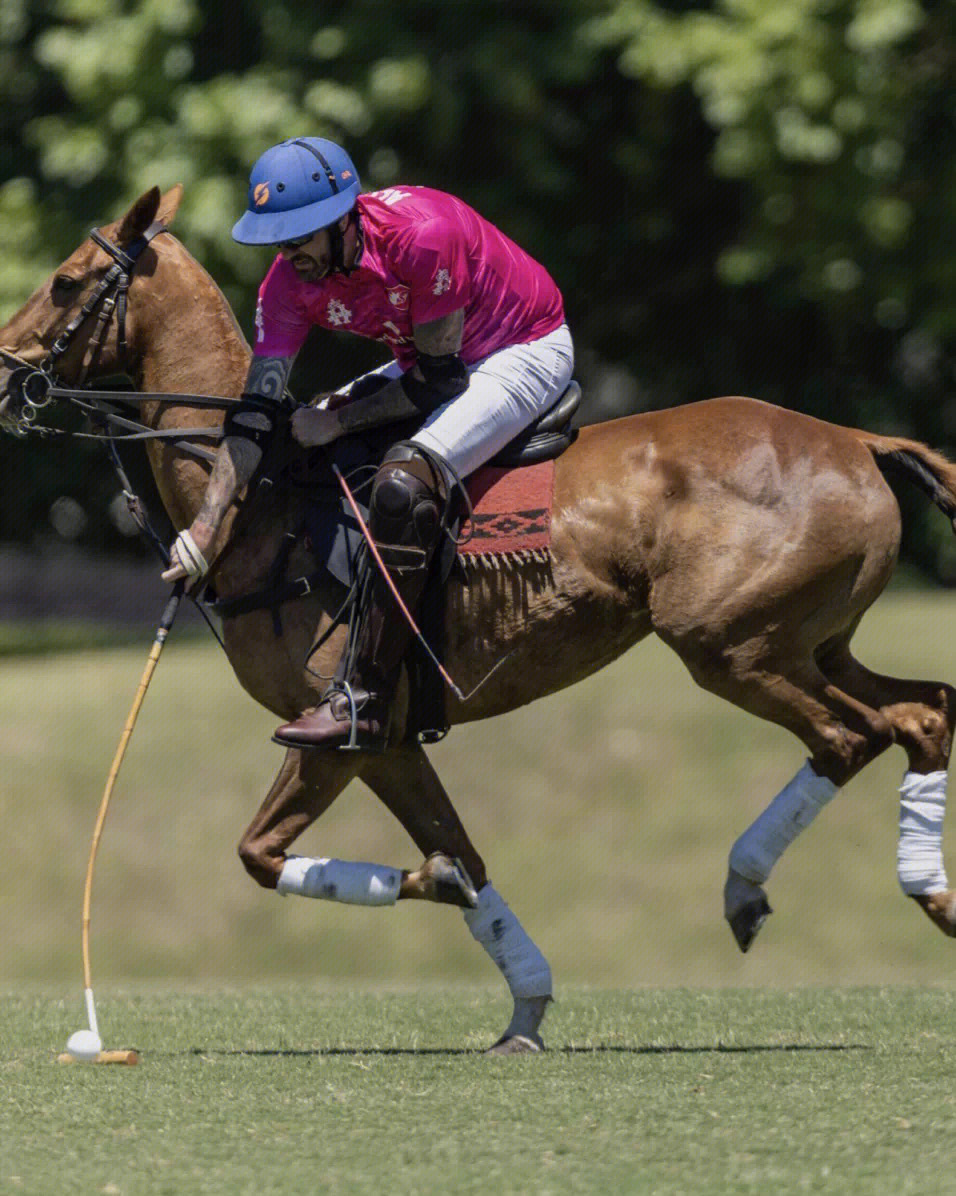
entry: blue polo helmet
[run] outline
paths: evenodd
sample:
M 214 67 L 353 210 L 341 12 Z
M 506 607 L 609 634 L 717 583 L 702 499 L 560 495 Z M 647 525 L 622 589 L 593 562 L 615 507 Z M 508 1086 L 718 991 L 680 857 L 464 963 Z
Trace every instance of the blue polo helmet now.
M 339 145 L 321 138 L 307 137 L 287 140 L 267 150 L 254 165 L 250 176 L 247 210 L 233 227 L 232 236 L 238 242 L 251 245 L 275 244 L 298 238 L 334 223 L 354 207 L 360 190 L 360 180 L 351 158 Z

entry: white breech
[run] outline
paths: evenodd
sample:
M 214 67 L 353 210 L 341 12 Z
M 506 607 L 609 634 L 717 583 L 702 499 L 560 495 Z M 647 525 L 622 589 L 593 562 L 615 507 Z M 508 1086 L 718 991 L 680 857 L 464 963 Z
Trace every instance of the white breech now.
M 949 887 L 943 860 L 942 845 L 942 828 L 945 809 L 947 773 L 942 770 L 925 775 L 906 772 L 900 791 L 900 816 L 897 861 L 897 875 L 904 893 L 915 896 L 947 891 Z
M 463 479 L 487 461 L 558 401 L 571 380 L 574 362 L 573 342 L 565 323 L 553 332 L 530 343 L 508 346 L 467 367 L 469 378 L 467 390 L 431 413 L 410 440 L 440 455 Z M 394 361 L 369 373 L 392 379 L 401 377 L 403 369 Z

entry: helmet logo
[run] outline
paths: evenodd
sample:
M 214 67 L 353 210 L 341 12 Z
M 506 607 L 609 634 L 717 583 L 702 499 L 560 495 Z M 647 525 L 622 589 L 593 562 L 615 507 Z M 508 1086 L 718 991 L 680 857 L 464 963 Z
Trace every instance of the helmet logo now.
M 256 185 L 253 192 L 253 199 L 256 207 L 260 207 L 267 203 L 270 197 L 270 192 L 268 183 L 263 182 Z
M 346 169 L 341 172 L 340 177 L 343 181 L 352 178 L 352 172 Z

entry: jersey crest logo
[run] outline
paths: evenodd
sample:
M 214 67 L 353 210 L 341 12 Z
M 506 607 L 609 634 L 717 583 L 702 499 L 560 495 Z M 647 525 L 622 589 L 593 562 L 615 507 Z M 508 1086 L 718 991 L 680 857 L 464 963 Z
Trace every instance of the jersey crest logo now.
M 338 326 L 350 323 L 352 319 L 352 311 L 346 307 L 344 303 L 338 299 L 334 298 L 329 301 L 327 311 L 327 315 L 330 323 L 334 326 Z
M 386 291 L 390 304 L 396 308 L 405 308 L 408 304 L 410 291 L 408 287 L 399 285 L 389 288 Z
M 450 272 L 446 269 L 440 269 L 435 276 L 433 284 L 433 295 L 439 296 L 447 292 L 451 286 L 451 277 Z
M 260 207 L 267 203 L 270 197 L 270 192 L 268 183 L 264 182 L 256 185 L 253 192 L 253 199 L 256 207 Z

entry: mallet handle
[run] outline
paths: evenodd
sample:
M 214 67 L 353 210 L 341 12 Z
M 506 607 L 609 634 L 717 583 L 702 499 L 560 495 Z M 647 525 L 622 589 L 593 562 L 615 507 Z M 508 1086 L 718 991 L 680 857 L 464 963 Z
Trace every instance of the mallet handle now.
M 95 861 L 109 805 L 118 774 L 144 698 L 167 636 L 175 618 L 184 591 L 185 583 L 182 579 L 174 587 L 160 622 L 147 662 L 115 753 L 94 826 L 85 880 L 82 913 L 82 950 L 84 987 L 88 993 L 92 993 L 89 939 L 92 887 Z M 95 1016 L 91 1021 L 91 1028 L 95 1028 Z

